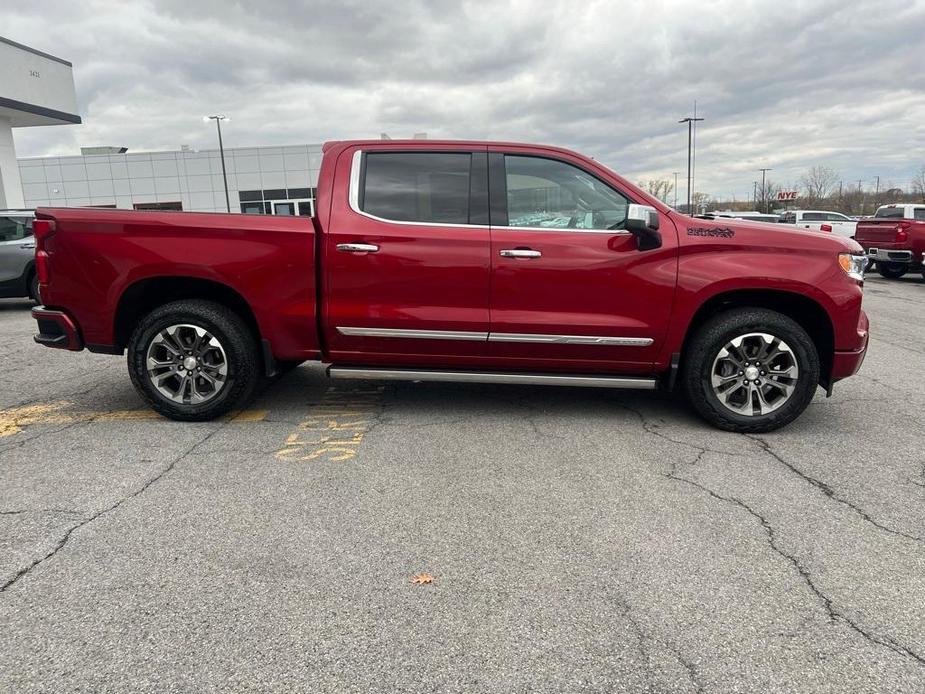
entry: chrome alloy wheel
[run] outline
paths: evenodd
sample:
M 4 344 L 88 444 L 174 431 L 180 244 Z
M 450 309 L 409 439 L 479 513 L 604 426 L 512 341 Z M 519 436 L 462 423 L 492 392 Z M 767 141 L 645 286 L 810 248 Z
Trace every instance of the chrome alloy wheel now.
M 734 338 L 721 349 L 714 360 L 711 371 L 711 384 L 714 394 L 723 406 L 737 414 L 747 416 L 765 415 L 779 409 L 789 400 L 798 382 L 799 368 L 793 351 L 783 340 L 766 333 L 749 333 Z
M 161 395 L 176 403 L 197 405 L 214 399 L 226 384 L 228 372 L 228 363 L 224 348 L 214 336 L 201 327 L 188 324 L 177 324 L 167 327 L 156 334 L 149 344 L 146 355 L 146 371 L 148 379 Z

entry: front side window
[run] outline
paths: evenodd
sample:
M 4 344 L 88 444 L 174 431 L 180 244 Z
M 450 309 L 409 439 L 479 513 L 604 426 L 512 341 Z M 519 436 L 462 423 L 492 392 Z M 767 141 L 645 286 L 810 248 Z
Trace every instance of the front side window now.
M 837 213 L 827 213 L 827 220 L 830 221 L 840 222 L 851 221 L 849 218 L 844 215 Z
M 0 242 L 22 240 L 32 235 L 32 218 L 24 217 L 0 217 Z
M 814 221 L 826 221 L 826 215 L 822 213 L 814 212 L 808 212 L 804 213 L 802 219 L 807 222 Z
M 364 166 L 360 184 L 359 201 L 360 210 L 374 216 L 393 221 L 441 224 L 468 224 L 471 158 L 469 153 L 405 152 L 367 152 L 364 156 Z
M 629 202 L 624 196 L 585 171 L 561 161 L 529 156 L 505 155 L 508 214 L 508 226 L 538 228 L 592 230 L 620 230 L 625 224 Z

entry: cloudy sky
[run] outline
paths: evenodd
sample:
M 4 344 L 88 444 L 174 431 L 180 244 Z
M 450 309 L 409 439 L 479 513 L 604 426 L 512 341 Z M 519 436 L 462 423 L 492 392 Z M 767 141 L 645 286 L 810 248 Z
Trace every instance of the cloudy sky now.
M 325 140 L 427 132 L 431 137 L 498 139 L 551 143 L 579 149 L 636 180 L 686 172 L 687 131 L 676 120 L 691 113 L 695 99 L 704 121 L 697 137 L 697 190 L 721 197 L 749 197 L 759 167 L 772 167 L 771 178 L 786 185 L 817 163 L 834 168 L 847 183 L 873 186 L 873 176 L 904 187 L 925 161 L 925 79 L 921 43 L 925 35 L 925 0 L 807 0 L 802 2 L 751 0 L 646 1 L 496 0 L 485 2 L 402 0 L 263 0 L 251 3 L 225 0 L 63 1 L 4 2 L 0 12 L 0 35 L 73 61 L 82 126 L 18 129 L 16 143 L 19 156 L 78 153 L 80 145 L 121 145 L 137 150 L 215 147 L 214 130 L 201 122 L 202 114 L 221 112 L 233 117 L 225 132 L 227 146 L 315 143 Z

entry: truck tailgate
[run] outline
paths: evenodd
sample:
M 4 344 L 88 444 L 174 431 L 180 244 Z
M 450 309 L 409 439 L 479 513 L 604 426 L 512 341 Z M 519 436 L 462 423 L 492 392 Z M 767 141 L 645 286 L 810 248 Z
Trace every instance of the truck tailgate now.
M 895 219 L 885 218 L 883 219 L 875 219 L 865 220 L 858 222 L 855 238 L 861 244 L 867 246 L 884 243 L 892 243 L 897 241 L 897 233 L 900 229 L 900 225 L 901 219 Z

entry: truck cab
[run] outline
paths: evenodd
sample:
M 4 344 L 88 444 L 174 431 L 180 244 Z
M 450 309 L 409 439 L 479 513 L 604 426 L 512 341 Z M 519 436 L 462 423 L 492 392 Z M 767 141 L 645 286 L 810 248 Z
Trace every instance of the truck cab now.
M 781 214 L 778 222 L 786 224 L 792 224 L 802 228 L 830 232 L 836 235 L 853 239 L 856 233 L 857 222 L 845 215 L 837 212 L 818 210 L 788 210 Z

